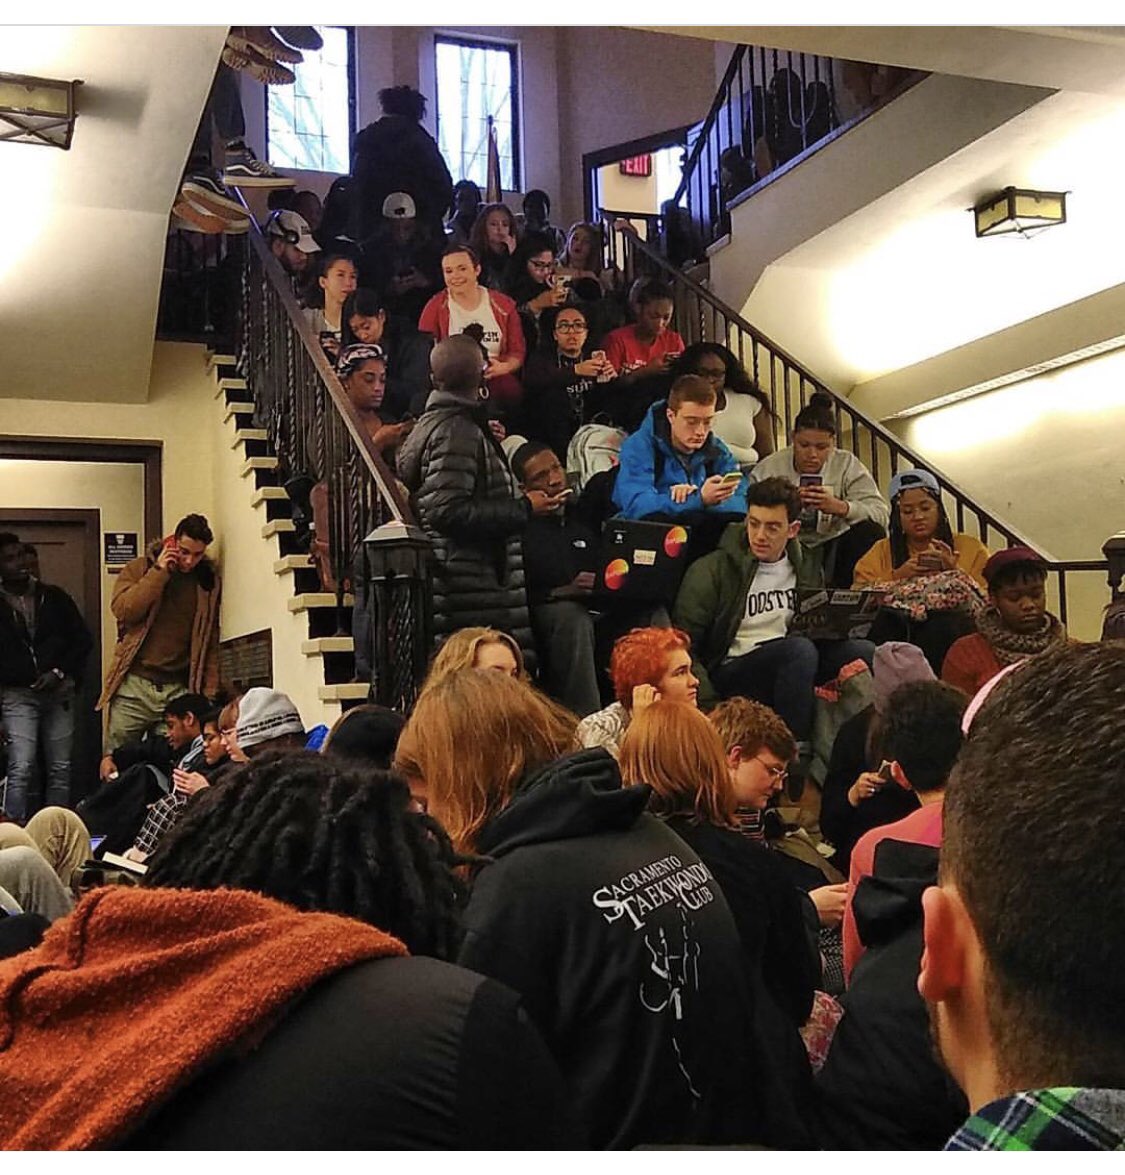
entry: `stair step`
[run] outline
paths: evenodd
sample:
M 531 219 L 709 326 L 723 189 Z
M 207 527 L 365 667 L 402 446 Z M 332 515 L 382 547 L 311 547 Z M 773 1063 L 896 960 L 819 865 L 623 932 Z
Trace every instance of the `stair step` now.
M 305 570 L 311 570 L 315 567 L 307 554 L 291 554 L 276 560 L 273 565 L 274 572 L 279 575 Z
M 276 471 L 278 467 L 278 458 L 274 456 L 257 456 L 245 459 L 240 471 L 240 475 L 245 478 L 256 470 Z
M 336 653 L 354 653 L 354 639 L 350 636 L 332 636 L 311 639 L 302 642 L 301 647 L 303 653 L 307 656 L 312 656 Z
M 322 686 L 318 687 L 318 698 L 323 701 L 366 701 L 371 688 L 367 682 L 349 682 Z
M 250 442 L 265 441 L 269 440 L 267 430 L 259 428 L 237 428 L 235 432 L 230 448 L 237 448 L 239 444 Z
M 292 519 L 280 518 L 268 521 L 261 528 L 261 534 L 263 538 L 270 538 L 283 533 L 294 533 L 296 529 L 295 524 Z
M 252 415 L 255 406 L 251 401 L 228 401 L 225 408 L 224 421 L 228 420 L 239 415 Z
M 295 613 L 320 608 L 336 608 L 336 597 L 334 593 L 324 592 L 307 592 L 297 594 L 287 601 L 288 610 Z M 343 600 L 344 607 L 351 608 L 354 604 L 354 596 L 350 594 L 345 594 Z
M 256 507 L 270 501 L 289 501 L 289 495 L 282 486 L 265 486 L 256 490 L 251 500 L 251 504 Z
M 237 357 L 229 354 L 213 353 L 208 356 L 208 369 L 212 369 L 223 366 L 234 366 L 237 362 Z
M 238 391 L 243 392 L 247 389 L 248 385 L 246 379 L 239 377 L 222 377 L 217 380 L 217 385 L 215 395 L 216 398 L 222 397 L 228 392 Z

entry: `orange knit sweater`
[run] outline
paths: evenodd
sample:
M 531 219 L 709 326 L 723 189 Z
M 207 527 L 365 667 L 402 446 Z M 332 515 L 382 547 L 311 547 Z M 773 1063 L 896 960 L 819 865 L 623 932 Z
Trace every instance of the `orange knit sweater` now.
M 6 1149 L 67 1149 L 111 1145 L 218 1056 L 257 1040 L 284 1014 L 285 1005 L 321 979 L 362 960 L 409 953 L 400 941 L 363 922 L 331 914 L 303 913 L 272 899 L 239 890 L 193 891 L 107 887 L 90 893 L 70 916 L 53 925 L 38 948 L 0 963 L 0 1144 Z

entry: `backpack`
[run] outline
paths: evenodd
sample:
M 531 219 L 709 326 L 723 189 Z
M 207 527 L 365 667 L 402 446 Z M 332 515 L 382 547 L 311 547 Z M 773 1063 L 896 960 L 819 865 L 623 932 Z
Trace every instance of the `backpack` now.
M 595 474 L 615 469 L 618 465 L 621 445 L 628 434 L 622 429 L 603 424 L 592 423 L 581 426 L 575 433 L 568 446 L 566 467 L 568 475 L 577 474 L 577 489 L 582 490 Z

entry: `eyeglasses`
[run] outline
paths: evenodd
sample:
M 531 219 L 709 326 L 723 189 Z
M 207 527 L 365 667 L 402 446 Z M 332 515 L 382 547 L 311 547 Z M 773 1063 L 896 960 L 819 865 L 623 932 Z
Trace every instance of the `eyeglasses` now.
M 560 322 L 556 323 L 555 330 L 561 333 L 581 333 L 587 331 L 588 328 L 586 323 L 578 321 L 569 321 L 565 322 Z
M 766 761 L 759 756 L 753 757 L 764 766 L 771 779 L 782 784 L 788 777 L 788 769 L 767 763 Z

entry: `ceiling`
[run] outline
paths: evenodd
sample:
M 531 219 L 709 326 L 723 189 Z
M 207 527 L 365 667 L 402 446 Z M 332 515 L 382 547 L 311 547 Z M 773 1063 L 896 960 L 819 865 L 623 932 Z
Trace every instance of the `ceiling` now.
M 147 397 L 165 237 L 169 212 L 226 34 L 226 28 L 75 26 L 5 26 L 0 41 L 0 72 L 83 80 L 77 99 L 78 115 L 71 150 L 0 142 L 0 220 L 7 228 L 0 264 L 0 396 L 85 401 L 144 401 Z

